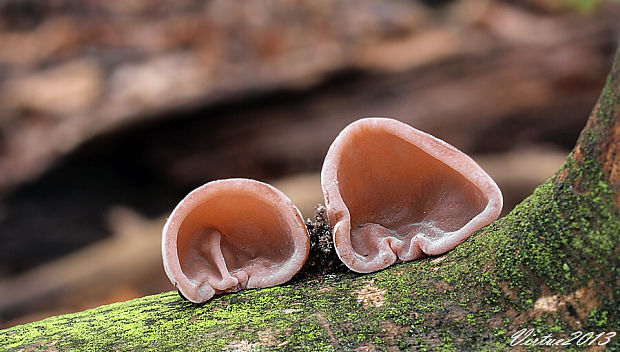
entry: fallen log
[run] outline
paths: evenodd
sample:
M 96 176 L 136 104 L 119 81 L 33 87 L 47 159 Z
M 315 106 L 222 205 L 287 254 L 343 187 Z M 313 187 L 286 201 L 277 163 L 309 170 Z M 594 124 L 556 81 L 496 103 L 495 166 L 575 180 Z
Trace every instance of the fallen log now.
M 454 250 L 444 255 L 403 264 L 369 275 L 339 272 L 312 279 L 298 280 L 282 286 L 223 295 L 201 305 L 191 304 L 173 291 L 22 325 L 0 331 L 0 345 L 9 350 L 98 350 L 186 350 L 209 351 L 232 350 L 298 350 L 321 351 L 346 350 L 370 351 L 377 350 L 518 350 L 533 345 L 535 349 L 546 349 L 549 343 L 570 349 L 620 348 L 620 338 L 615 336 L 620 309 L 620 54 L 618 52 L 606 85 L 574 149 L 563 166 L 509 214 L 480 231 Z

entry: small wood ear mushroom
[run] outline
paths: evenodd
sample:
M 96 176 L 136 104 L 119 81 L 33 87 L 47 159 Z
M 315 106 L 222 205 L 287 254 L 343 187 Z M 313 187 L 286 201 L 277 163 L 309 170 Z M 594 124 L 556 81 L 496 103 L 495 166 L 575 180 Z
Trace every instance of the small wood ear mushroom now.
M 503 201 L 499 188 L 487 173 L 472 159 L 449 144 L 396 120 L 381 118 L 369 118 L 356 121 L 345 128 L 337 137 L 329 149 L 322 168 L 321 179 L 328 216 L 332 228 L 334 243 L 338 256 L 351 270 L 362 273 L 377 271 L 397 262 L 413 260 L 428 255 L 437 255 L 447 252 L 465 240 L 475 232 L 498 218 Z
M 248 179 L 227 179 L 210 182 L 189 193 L 174 209 L 163 230 L 162 248 L 164 268 L 168 277 L 188 300 L 197 303 L 207 301 L 215 294 L 238 291 L 247 288 L 259 288 L 273 286 L 286 282 L 300 270 L 309 253 L 309 235 L 299 211 L 291 201 L 281 192 L 268 184 Z

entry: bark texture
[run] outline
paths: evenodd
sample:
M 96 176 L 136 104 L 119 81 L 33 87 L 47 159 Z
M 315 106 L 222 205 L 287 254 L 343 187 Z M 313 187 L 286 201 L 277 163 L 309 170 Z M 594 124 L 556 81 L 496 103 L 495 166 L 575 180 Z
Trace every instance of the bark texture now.
M 538 337 L 550 334 L 555 338 L 568 338 L 576 331 L 600 333 L 616 330 L 620 311 L 620 194 L 620 59 L 617 55 L 606 85 L 574 150 L 560 170 L 508 215 L 480 231 L 454 250 L 445 255 L 394 266 L 383 271 L 367 275 L 341 272 L 314 279 L 306 279 L 276 287 L 224 295 L 201 305 L 194 305 L 170 292 L 23 325 L 0 331 L 0 346 L 8 350 L 39 350 L 54 351 L 77 350 L 107 351 L 118 350 L 183 350 L 210 351 L 233 350 L 297 350 L 320 351 L 347 350 L 431 350 L 454 351 L 515 350 L 510 345 L 511 335 L 522 328 L 533 328 Z M 615 337 L 605 346 L 610 350 L 620 350 L 620 338 Z M 587 348 L 598 351 L 602 348 L 595 343 Z M 567 349 L 584 349 L 573 342 Z

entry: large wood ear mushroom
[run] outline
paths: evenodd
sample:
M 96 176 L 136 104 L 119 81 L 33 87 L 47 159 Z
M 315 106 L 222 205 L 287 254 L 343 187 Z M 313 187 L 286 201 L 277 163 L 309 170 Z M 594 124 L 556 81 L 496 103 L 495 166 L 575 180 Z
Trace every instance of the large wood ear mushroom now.
M 162 249 L 165 273 L 186 298 L 193 302 L 198 303 L 208 300 L 215 294 L 237 291 L 241 289 L 268 287 L 286 282 L 300 270 L 309 253 L 309 235 L 299 211 L 284 194 L 270 185 L 249 179 L 227 179 L 210 182 L 189 193 L 174 209 L 163 230 Z
M 328 216 L 332 228 L 335 248 L 339 257 L 351 270 L 363 273 L 381 270 L 394 263 L 413 260 L 428 255 L 437 255 L 447 252 L 465 240 L 476 231 L 498 218 L 503 201 L 499 188 L 486 172 L 469 157 L 447 143 L 398 121 L 384 118 L 369 118 L 356 121 L 345 128 L 337 137 L 329 149 L 322 168 L 321 179 Z

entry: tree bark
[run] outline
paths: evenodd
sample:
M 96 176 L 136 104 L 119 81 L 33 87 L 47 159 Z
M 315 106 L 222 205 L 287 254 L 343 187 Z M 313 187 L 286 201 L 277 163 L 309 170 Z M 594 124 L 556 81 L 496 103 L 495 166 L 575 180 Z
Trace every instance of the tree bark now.
M 42 350 L 53 351 L 76 350 L 189 350 L 204 351 L 237 350 L 301 350 L 318 351 L 351 350 L 367 351 L 380 350 L 502 350 L 527 349 L 524 345 L 512 347 L 513 335 L 522 329 L 534 329 L 531 338 L 568 339 L 578 332 L 608 333 L 617 329 L 620 312 L 620 85 L 620 57 L 618 53 L 605 87 L 574 150 L 560 169 L 508 215 L 480 231 L 454 250 L 444 255 L 394 266 L 381 272 L 365 275 L 343 272 L 260 290 L 250 290 L 218 297 L 202 305 L 195 305 L 170 292 L 22 325 L 0 331 L 0 345 L 9 350 Z M 602 335 L 587 348 L 594 350 L 605 348 L 597 344 L 610 340 L 606 347 L 620 350 L 620 338 Z M 555 346 L 556 349 L 584 349 L 576 338 L 567 346 Z M 542 350 L 550 347 L 534 346 Z

